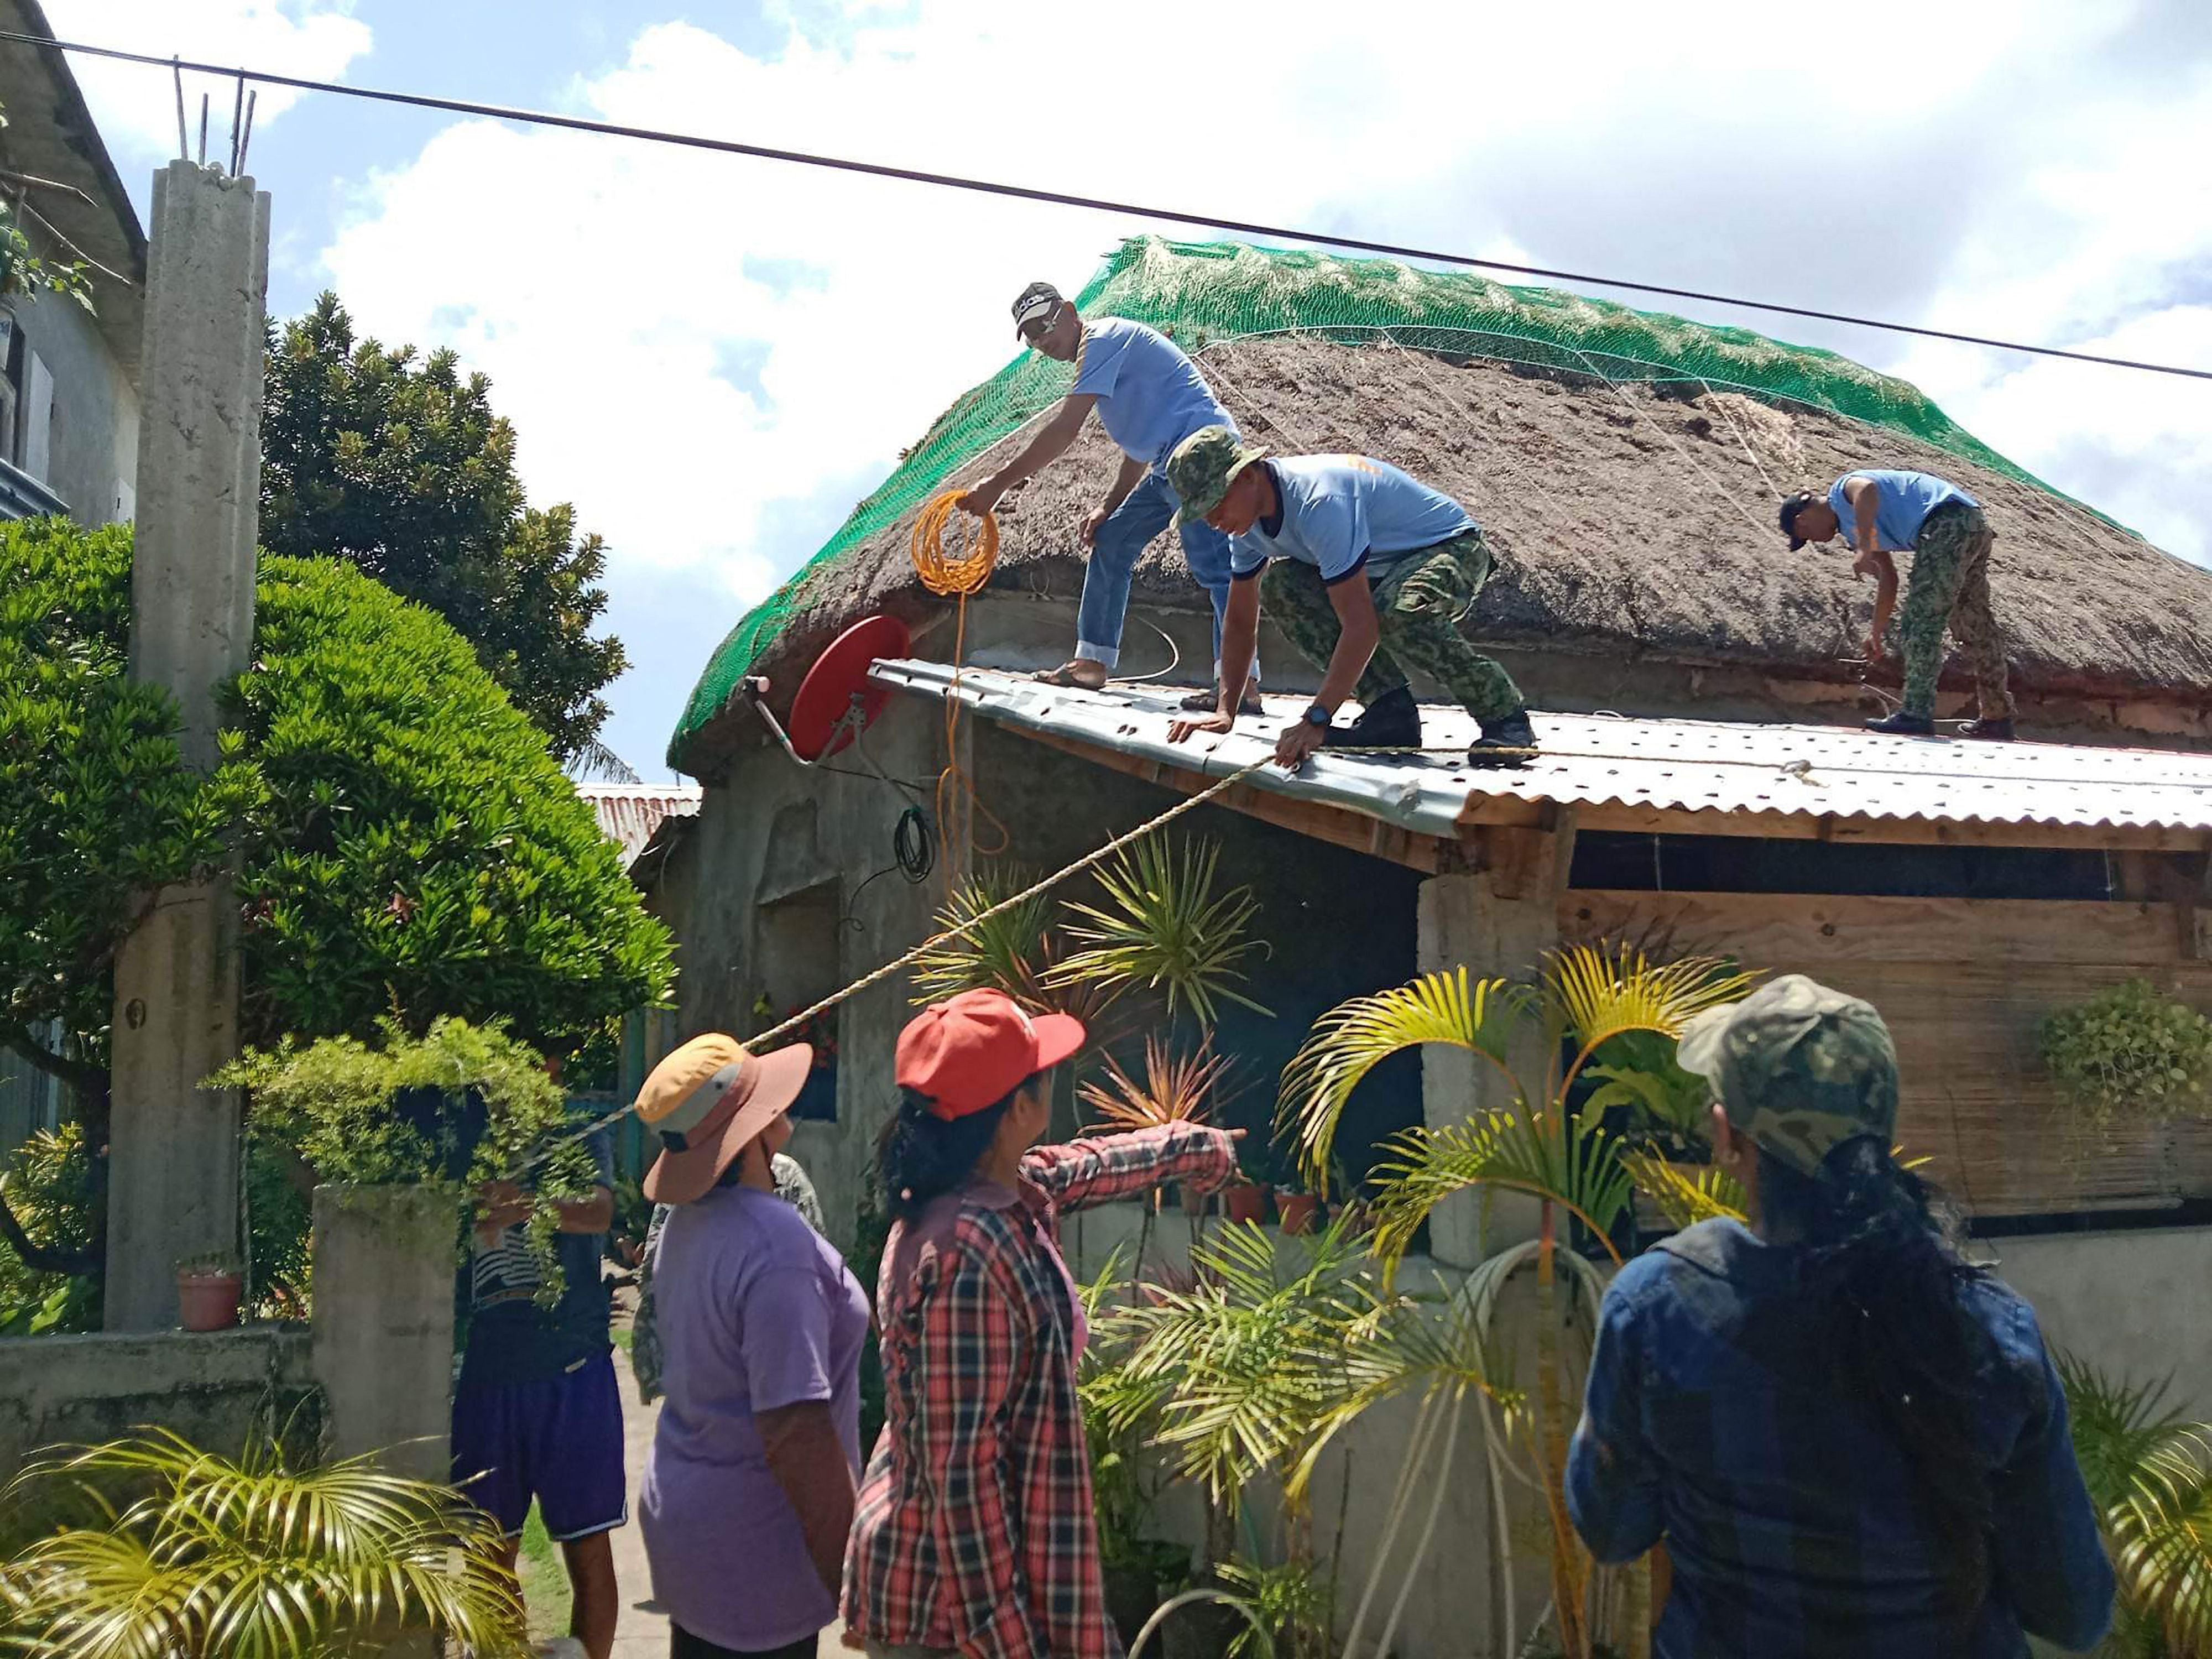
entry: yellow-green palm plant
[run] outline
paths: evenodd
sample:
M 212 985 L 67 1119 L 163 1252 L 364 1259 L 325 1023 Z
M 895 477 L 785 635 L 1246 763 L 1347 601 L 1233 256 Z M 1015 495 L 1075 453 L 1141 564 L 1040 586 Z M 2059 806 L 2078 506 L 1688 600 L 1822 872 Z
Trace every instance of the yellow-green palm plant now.
M 54 1525 L 0 1567 L 0 1647 L 50 1659 L 314 1659 L 386 1643 L 402 1631 L 434 1633 L 482 1659 L 527 1654 L 526 1613 L 495 1522 L 445 1486 L 404 1479 L 362 1457 L 298 1468 L 273 1440 L 236 1461 L 204 1452 L 169 1431 L 150 1430 L 108 1443 L 55 1453 L 31 1463 L 7 1488 L 4 1506 L 11 1516 L 50 1515 Z
M 1437 1044 L 1468 1051 L 1494 1068 L 1512 1097 L 1510 1105 L 1461 1124 L 1415 1128 L 1393 1138 L 1376 1171 L 1376 1250 L 1395 1261 L 1440 1202 L 1460 1192 L 1519 1192 L 1539 1200 L 1538 1231 L 1534 1260 L 1540 1309 L 1556 1307 L 1558 1212 L 1564 1209 L 1605 1243 L 1632 1195 L 1633 1178 L 1619 1145 L 1591 1113 L 1571 1109 L 1574 1085 L 1600 1049 L 1617 1036 L 1638 1030 L 1674 1036 L 1699 1012 L 1743 997 L 1755 978 L 1711 957 L 1654 963 L 1632 946 L 1580 946 L 1554 954 L 1533 988 L 1496 978 L 1473 981 L 1464 967 L 1344 1004 L 1321 1020 L 1285 1071 L 1279 1116 L 1312 1177 L 1325 1178 L 1345 1109 L 1356 1086 L 1378 1062 L 1405 1049 Z M 1565 1659 L 1586 1659 L 1591 1566 L 1565 1510 L 1564 1477 L 1568 1427 L 1556 1317 L 1536 1320 L 1536 1389 L 1528 1421 L 1550 1529 L 1553 1609 Z M 1542 1075 L 1523 1076 L 1516 1066 L 1516 1048 L 1533 1033 L 1544 1056 Z M 1639 1646 L 1648 1637 L 1632 1589 L 1628 1638 Z
M 2118 1583 L 2120 1617 L 2105 1651 L 2120 1659 L 2160 1659 L 2212 1652 L 2212 1424 L 2189 1421 L 2162 1407 L 2166 1384 L 2126 1384 L 2069 1355 L 2057 1358 L 2067 1396 L 2074 1449 L 2100 1519 Z

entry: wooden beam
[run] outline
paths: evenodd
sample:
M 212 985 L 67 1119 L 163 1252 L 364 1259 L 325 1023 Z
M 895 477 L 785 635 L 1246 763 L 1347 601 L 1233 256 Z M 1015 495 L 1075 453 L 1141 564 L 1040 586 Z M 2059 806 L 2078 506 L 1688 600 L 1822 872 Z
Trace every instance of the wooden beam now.
M 1680 893 L 1574 889 L 1559 901 L 1562 944 L 1594 942 L 1606 938 L 1662 939 L 1669 951 L 1726 952 L 1754 967 L 1818 973 L 1826 963 L 1869 963 L 2002 965 L 2090 964 L 2162 968 L 2186 962 L 2174 904 L 2160 902 L 1941 899 L 1732 893 Z
M 1982 846 L 2091 850 L 2131 848 L 2168 853 L 2201 853 L 2212 844 L 2212 834 L 2202 830 L 2102 825 L 2076 826 L 2029 823 L 1956 822 L 1773 812 L 1728 812 L 1603 803 L 1577 805 L 1581 830 L 1650 834 L 1713 836 L 1869 844 Z M 1526 825 L 1537 817 L 1543 804 L 1510 796 L 1472 796 L 1457 820 L 1463 832 L 1492 824 Z
M 1525 900 L 1544 905 L 1556 905 L 1568 882 L 1577 827 L 1577 809 L 1545 802 L 1550 823 L 1532 826 L 1494 825 L 1480 828 L 1462 841 L 1474 869 L 1488 873 L 1491 890 L 1500 900 Z
M 1465 859 L 1457 844 L 1411 831 L 1370 815 L 1316 800 L 1285 795 L 1249 784 L 1239 784 L 1213 799 L 1223 806 L 1295 832 L 1431 874 L 1462 867 Z M 1197 793 L 1218 781 L 1202 773 L 1117 750 L 1050 731 L 1010 726 L 1006 730 L 1115 771 L 1188 795 Z

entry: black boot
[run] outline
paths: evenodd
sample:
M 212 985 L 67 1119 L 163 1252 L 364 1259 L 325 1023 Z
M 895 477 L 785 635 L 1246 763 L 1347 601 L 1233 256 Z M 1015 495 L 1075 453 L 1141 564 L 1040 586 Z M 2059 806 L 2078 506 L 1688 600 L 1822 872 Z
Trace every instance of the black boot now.
M 1964 722 L 1960 730 L 1960 736 L 1971 739 L 2001 742 L 2014 741 L 2015 735 L 2014 720 L 2008 717 L 1996 719 L 1981 718 Z
M 1881 734 L 1906 736 L 1933 736 L 1935 728 L 1932 718 L 1900 708 L 1887 716 L 1866 720 L 1866 730 Z
M 1387 693 L 1364 707 L 1361 715 L 1347 724 L 1330 726 L 1324 738 L 1324 747 L 1413 750 L 1421 744 L 1419 708 L 1409 688 L 1401 687 Z
M 1483 721 L 1480 738 L 1468 750 L 1468 764 L 1480 767 L 1516 767 L 1526 765 L 1535 752 L 1537 739 L 1525 708 L 1497 718 Z

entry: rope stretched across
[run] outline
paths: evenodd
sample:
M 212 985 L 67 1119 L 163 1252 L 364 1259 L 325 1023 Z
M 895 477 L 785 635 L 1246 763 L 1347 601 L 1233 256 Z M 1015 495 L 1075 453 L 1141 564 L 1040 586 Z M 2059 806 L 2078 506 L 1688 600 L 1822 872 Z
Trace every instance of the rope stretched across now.
M 1228 790 L 1274 762 L 1271 755 L 1249 763 L 1106 843 L 1080 859 L 969 918 L 933 935 L 894 959 L 746 1042 L 749 1052 L 766 1052 L 812 1020 L 854 996 L 898 974 L 938 947 L 972 933 L 986 922 L 1018 907 L 1104 860 Z M 622 1120 L 633 1111 L 635 1102 L 618 1108 L 561 1139 L 580 1139 Z M 547 1155 L 542 1153 L 524 1167 L 532 1169 Z
M 985 586 L 995 565 L 1000 536 L 995 514 L 986 512 L 961 550 L 948 550 L 946 534 L 963 492 L 948 489 L 931 498 L 917 517 L 910 539 L 909 556 L 919 579 L 931 593 L 957 599 L 957 616 L 951 691 L 945 699 L 945 765 L 937 780 L 936 803 L 940 839 L 949 848 L 957 840 L 973 851 L 973 816 L 979 810 L 997 832 L 997 844 L 984 850 L 988 857 L 1006 853 L 1012 839 L 1006 825 L 981 803 L 974 781 L 961 764 L 958 750 L 959 683 L 963 666 L 967 599 Z M 960 863 L 956 860 L 946 865 L 948 884 Z

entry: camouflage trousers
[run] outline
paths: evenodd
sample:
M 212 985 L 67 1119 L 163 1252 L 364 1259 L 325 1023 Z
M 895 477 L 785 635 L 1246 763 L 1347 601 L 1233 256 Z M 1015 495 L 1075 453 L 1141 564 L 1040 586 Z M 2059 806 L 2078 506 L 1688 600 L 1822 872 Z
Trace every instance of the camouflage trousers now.
M 1457 623 L 1469 612 L 1492 568 L 1492 560 L 1479 527 L 1438 544 L 1393 558 L 1368 574 L 1381 633 L 1378 646 L 1358 683 L 1356 695 L 1364 705 L 1407 685 L 1407 666 L 1419 670 L 1436 681 L 1480 721 L 1522 710 L 1526 700 L 1502 666 L 1474 649 L 1458 633 Z M 1340 635 L 1340 621 L 1316 568 L 1301 562 L 1277 558 L 1262 576 L 1262 604 L 1292 646 L 1317 667 L 1326 668 Z
M 1947 629 L 1959 641 L 1975 680 L 1982 719 L 2009 719 L 2014 713 L 2003 645 L 1992 613 L 1987 568 L 1995 537 L 1980 509 L 1953 503 L 1929 513 L 1919 532 L 1899 623 L 1904 660 L 1904 708 L 1909 713 L 1932 717 L 1938 679 L 1945 660 L 1944 639 Z

